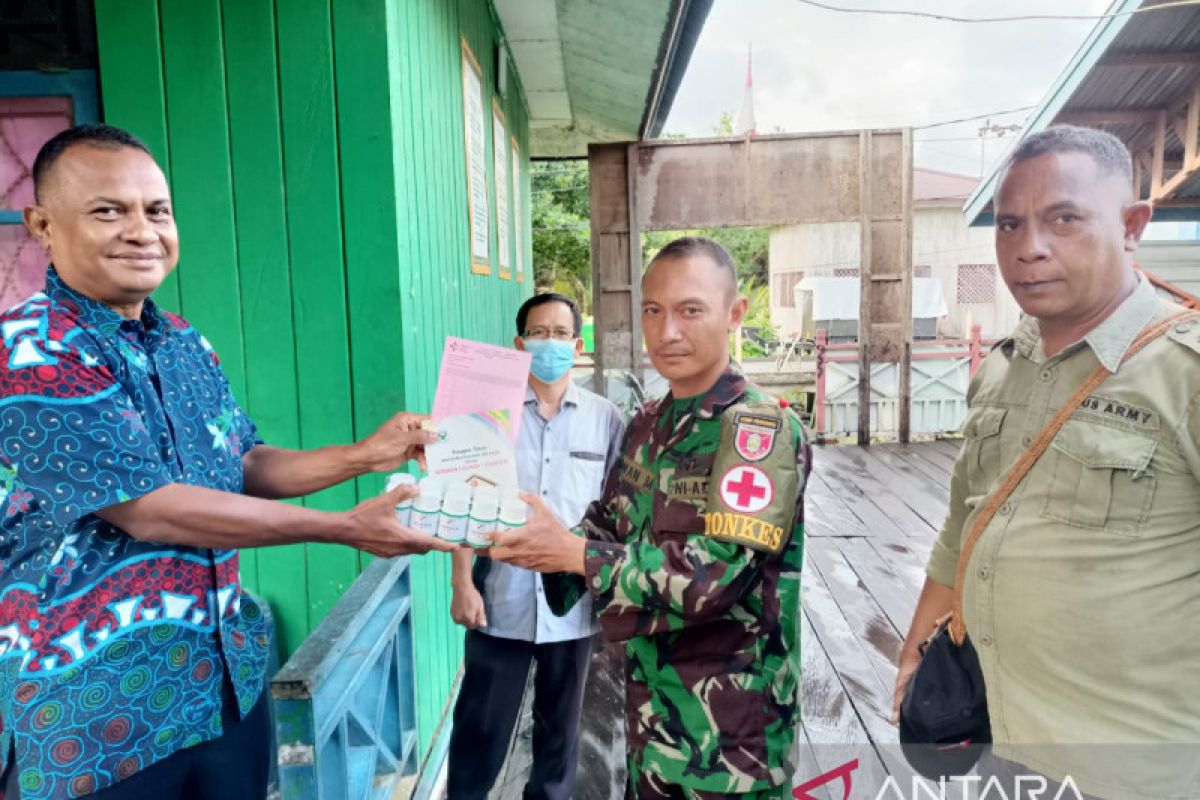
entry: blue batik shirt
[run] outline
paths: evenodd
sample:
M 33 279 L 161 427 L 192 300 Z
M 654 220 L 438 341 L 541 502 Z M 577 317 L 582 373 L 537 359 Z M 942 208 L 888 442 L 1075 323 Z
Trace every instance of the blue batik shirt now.
M 221 736 L 222 676 L 229 674 L 241 715 L 249 712 L 262 690 L 269 635 L 262 610 L 240 588 L 237 551 L 140 542 L 95 515 L 97 511 L 177 482 L 240 494 L 243 487 L 242 456 L 258 443 L 255 427 L 235 401 L 212 347 L 189 323 L 146 300 L 140 320 L 130 320 L 69 288 L 51 267 L 45 289 L 0 315 L 0 721 L 0 766 L 15 744 L 15 770 L 23 799 L 72 798 L 100 790 L 185 747 Z

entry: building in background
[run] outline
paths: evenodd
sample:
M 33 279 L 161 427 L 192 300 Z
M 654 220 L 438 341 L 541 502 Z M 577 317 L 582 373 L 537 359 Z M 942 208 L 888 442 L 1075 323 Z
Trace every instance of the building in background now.
M 980 324 L 985 339 L 1006 335 L 1017 323 L 1019 310 L 1001 281 L 995 260 L 992 228 L 971 228 L 961 212 L 964 203 L 978 182 L 976 178 L 916 167 L 913 178 L 913 244 L 914 298 L 923 301 L 917 315 L 925 314 L 924 308 L 941 308 L 934 296 L 937 287 L 923 279 L 931 279 L 939 283 L 946 314 L 932 323 L 917 324 L 916 337 L 963 338 L 972 324 Z M 815 283 L 802 284 L 805 278 L 857 278 L 859 274 L 859 230 L 856 222 L 789 226 L 771 231 L 769 258 L 772 323 L 786 336 L 799 332 L 811 338 L 817 322 L 810 307 L 805 314 L 806 288 Z M 816 282 L 835 289 L 842 282 Z M 916 292 L 918 282 L 926 285 Z
M 1137 264 L 1158 279 L 1169 283 L 1176 288 L 1200 299 L 1200 234 L 1187 239 L 1183 238 L 1171 240 L 1161 239 L 1143 240 L 1135 256 Z

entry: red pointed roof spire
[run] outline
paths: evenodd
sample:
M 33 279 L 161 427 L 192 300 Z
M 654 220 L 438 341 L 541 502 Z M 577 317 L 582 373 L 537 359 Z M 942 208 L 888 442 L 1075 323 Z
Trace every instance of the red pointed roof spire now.
M 752 68 L 752 45 L 748 44 L 747 72 L 743 99 L 734 121 L 734 134 L 739 135 L 756 135 L 756 124 L 753 99 Z

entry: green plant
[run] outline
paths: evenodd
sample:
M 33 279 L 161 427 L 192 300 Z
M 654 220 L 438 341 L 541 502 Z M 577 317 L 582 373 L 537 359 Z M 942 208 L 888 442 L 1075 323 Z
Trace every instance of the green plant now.
M 749 306 L 743 322 L 743 329 L 748 328 L 756 329 L 762 338 L 777 341 L 778 335 L 777 329 L 770 322 L 770 300 L 769 287 L 754 277 L 743 277 L 739 282 L 739 293 L 749 298 Z M 772 354 L 758 343 L 743 336 L 742 347 L 743 357 L 766 357 Z M 733 354 L 735 346 L 731 337 L 731 352 Z

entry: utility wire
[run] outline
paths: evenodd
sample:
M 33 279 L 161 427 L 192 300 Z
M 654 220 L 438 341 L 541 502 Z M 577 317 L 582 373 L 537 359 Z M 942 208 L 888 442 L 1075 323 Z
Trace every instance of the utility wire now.
M 972 116 L 915 126 L 913 130 L 921 130 L 980 120 L 995 116 L 1001 116 L 1031 110 L 1037 107 L 1034 104 L 1022 107 L 1000 111 L 995 111 L 983 113 Z M 1190 2 L 1195 2 L 1200 5 L 1200 0 L 1187 0 Z M 799 0 L 803 2 L 806 0 Z
M 551 231 L 574 230 L 585 230 L 590 229 L 590 223 L 585 222 L 565 225 L 551 226 L 532 226 L 532 231 Z
M 914 137 L 915 144 L 923 144 L 929 142 L 974 142 L 979 143 L 980 135 L 965 137 L 932 137 L 928 138 Z M 1004 137 L 987 137 L 991 140 L 998 140 Z
M 1200 6 L 1200 0 L 1176 0 L 1119 12 L 1098 15 L 1058 14 L 1005 16 L 999 17 L 964 17 L 913 10 L 865 8 L 839 6 L 815 0 L 796 0 L 802 4 L 828 11 L 846 13 L 912 17 L 959 23 L 998 23 L 1024 21 L 1099 21 L 1179 7 Z

